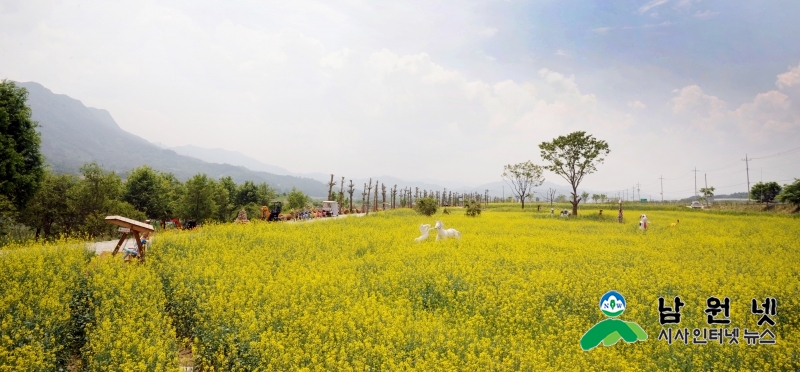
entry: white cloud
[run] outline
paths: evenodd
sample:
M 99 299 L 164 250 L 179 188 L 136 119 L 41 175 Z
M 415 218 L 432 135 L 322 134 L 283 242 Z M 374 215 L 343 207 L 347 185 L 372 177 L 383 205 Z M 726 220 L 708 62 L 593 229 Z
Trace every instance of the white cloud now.
M 638 11 L 640 15 L 645 13 L 649 10 L 664 4 L 668 2 L 668 0 L 652 0 L 638 9 Z
M 485 28 L 479 32 L 479 34 L 485 37 L 491 37 L 495 35 L 498 31 L 498 29 L 496 28 Z
M 634 101 L 630 101 L 627 103 L 628 107 L 635 109 L 642 109 L 646 108 L 645 104 L 638 100 Z
M 710 131 L 718 129 L 728 133 L 736 129 L 740 129 L 740 134 L 750 139 L 765 141 L 778 135 L 800 129 L 800 116 L 793 107 L 791 97 L 775 90 L 759 94 L 750 102 L 744 103 L 734 110 L 729 110 L 727 104 L 719 98 L 705 93 L 696 85 L 684 87 L 671 101 L 673 112 L 677 117 L 687 121 L 693 126 L 705 131 Z
M 800 63 L 798 66 L 793 68 L 789 66 L 789 71 L 788 71 L 777 76 L 777 80 L 775 84 L 781 89 L 788 88 L 798 85 L 800 85 Z
M 558 49 L 554 54 L 554 55 L 566 57 L 570 57 L 571 55 L 567 52 L 561 49 Z
M 491 62 L 496 61 L 496 58 L 490 55 L 489 55 L 482 50 L 478 50 L 477 52 L 476 50 L 476 55 L 477 55 L 483 59 L 484 59 Z
M 659 17 L 659 13 L 657 12 L 652 12 L 651 14 L 650 12 L 650 17 L 654 18 L 658 18 Z
M 615 27 L 601 27 L 593 29 L 592 30 L 593 32 L 604 35 L 608 33 L 608 31 L 615 29 Z
M 708 130 L 714 128 L 723 120 L 727 113 L 727 104 L 716 96 L 705 94 L 699 86 L 695 85 L 691 85 L 681 89 L 678 96 L 671 99 L 671 106 L 674 113 L 690 120 L 696 126 Z
M 693 18 L 694 17 L 698 19 L 705 20 L 709 19 L 718 14 L 720 13 L 718 12 L 714 12 L 710 10 L 706 10 L 704 11 L 698 11 L 693 14 Z
M 796 128 L 800 128 L 800 121 L 795 116 L 793 119 L 790 109 L 791 103 L 788 96 L 778 91 L 771 91 L 757 95 L 753 102 L 743 104 L 730 115 L 737 120 L 740 126 L 746 135 L 760 139 L 766 139 L 770 137 L 770 134 L 775 132 L 784 133 Z
M 334 52 L 320 59 L 319 64 L 323 67 L 327 67 L 337 69 L 341 69 L 345 64 L 350 54 L 350 50 L 348 48 L 344 48 L 344 49 Z

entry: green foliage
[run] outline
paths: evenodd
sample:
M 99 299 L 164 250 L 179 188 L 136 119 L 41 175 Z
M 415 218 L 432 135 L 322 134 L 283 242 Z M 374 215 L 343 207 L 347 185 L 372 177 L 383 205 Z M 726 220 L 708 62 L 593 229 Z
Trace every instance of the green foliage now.
M 216 188 L 214 180 L 203 174 L 199 174 L 194 176 L 186 182 L 180 206 L 180 211 L 183 218 L 199 221 L 205 221 L 211 219 L 217 209 L 217 205 L 214 199 Z
M 542 166 L 536 165 L 528 161 L 522 163 L 505 165 L 503 173 L 501 175 L 505 182 L 510 186 L 512 191 L 520 198 L 522 207 L 524 209 L 524 200 L 526 196 L 531 194 L 533 188 L 541 185 L 544 181 L 542 174 L 544 169 Z
M 435 214 L 438 208 L 437 201 L 434 197 L 427 197 L 419 198 L 415 204 L 414 209 L 419 213 L 428 216 Z
M 15 83 L 4 79 L 0 83 L 0 196 L 4 196 L 14 206 L 17 211 L 22 210 L 38 189 L 44 176 L 44 160 L 39 150 L 41 139 L 36 129 L 38 125 L 31 118 L 31 110 L 26 104 L 28 93 L 24 87 L 16 87 Z
M 754 185 L 751 189 L 751 193 L 750 194 L 751 198 L 759 202 L 765 203 L 769 203 L 773 201 L 777 195 L 779 195 L 781 191 L 781 188 L 779 184 L 775 182 L 769 182 L 765 183 L 759 182 Z
M 138 220 L 145 220 L 146 216 L 128 203 L 121 200 L 123 189 L 121 178 L 115 172 L 104 170 L 95 162 L 84 165 L 81 169 L 84 178 L 78 181 L 78 185 L 69 191 L 70 212 L 75 212 L 79 222 L 78 230 L 89 237 L 99 237 L 111 235 L 116 235 L 116 226 L 107 223 L 104 219 L 109 215 L 121 215 Z
M 75 207 L 76 202 L 73 200 L 77 195 L 78 180 L 75 176 L 66 174 L 60 175 L 53 173 L 46 173 L 41 187 L 30 201 L 23 213 L 23 222 L 36 231 L 35 237 L 38 238 L 42 235 L 47 239 L 63 234 L 68 235 L 74 230 L 79 222 Z
M 610 151 L 608 145 L 605 141 L 597 139 L 583 131 L 577 131 L 565 136 L 560 136 L 549 142 L 543 142 L 539 145 L 541 158 L 550 163 L 544 168 L 562 177 L 572 186 L 573 192 L 572 197 L 573 215 L 578 216 L 577 209 L 581 200 L 577 194 L 577 188 L 585 176 L 593 173 L 597 170 L 596 165 L 602 163 Z
M 480 215 L 482 210 L 480 203 L 473 199 L 469 200 L 465 203 L 465 215 L 471 217 L 475 217 Z
M 87 342 L 81 351 L 87 371 L 125 370 L 153 371 L 174 370 L 178 367 L 177 355 L 176 333 L 166 312 L 166 300 L 161 281 L 157 274 L 146 266 L 127 264 L 118 259 L 98 259 L 90 268 L 90 278 L 88 282 L 90 321 L 86 328 Z
M 713 197 L 714 195 L 715 188 L 713 186 L 711 187 L 706 188 L 702 188 L 698 191 L 703 195 L 701 198 L 703 200 L 707 203 L 708 203 L 709 199 Z
M 156 218 L 165 218 L 171 215 L 171 209 L 169 194 L 169 182 L 162 177 L 159 172 L 145 165 L 130 172 L 124 186 L 124 190 L 122 199 L 149 217 Z
M 309 201 L 310 198 L 301 191 L 293 188 L 291 192 L 287 195 L 287 208 L 290 209 L 300 210 L 300 209 L 304 208 Z
M 782 192 L 778 195 L 777 199 L 781 202 L 788 203 L 798 207 L 800 207 L 800 179 L 796 179 L 792 184 L 784 185 Z

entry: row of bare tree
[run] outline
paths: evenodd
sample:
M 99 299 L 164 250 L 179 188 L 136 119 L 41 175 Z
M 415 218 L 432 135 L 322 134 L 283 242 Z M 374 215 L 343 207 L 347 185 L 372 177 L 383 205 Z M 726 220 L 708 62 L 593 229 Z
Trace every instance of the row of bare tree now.
M 396 184 L 390 188 L 377 180 L 373 183 L 371 177 L 368 183 L 364 183 L 363 189 L 361 193 L 362 198 L 360 211 L 364 213 L 375 212 L 382 210 L 401 208 L 413 208 L 419 198 L 433 197 L 439 206 L 463 206 L 468 200 L 475 200 L 484 207 L 490 199 L 487 190 L 482 194 L 477 192 L 467 193 L 461 193 L 444 190 L 440 191 L 428 190 L 422 190 L 418 187 L 406 187 L 399 190 Z M 332 174 L 328 184 L 329 188 L 328 200 L 335 200 L 344 208 L 345 201 L 349 203 L 348 209 L 350 213 L 356 211 L 353 204 L 354 200 L 353 195 L 356 191 L 353 181 L 349 179 L 348 190 L 344 189 L 345 177 L 341 177 L 339 193 L 332 190 L 338 184 L 334 180 L 334 175 Z M 349 198 L 345 200 L 345 193 L 349 194 Z

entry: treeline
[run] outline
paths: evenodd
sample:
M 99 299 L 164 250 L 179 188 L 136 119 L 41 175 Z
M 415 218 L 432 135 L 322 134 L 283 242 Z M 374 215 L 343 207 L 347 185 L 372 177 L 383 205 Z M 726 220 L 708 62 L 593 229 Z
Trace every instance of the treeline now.
M 109 215 L 120 215 L 143 221 L 150 218 L 155 226 L 161 221 L 176 218 L 187 220 L 224 222 L 233 220 L 241 209 L 245 209 L 251 218 L 258 217 L 261 207 L 277 197 L 275 190 L 265 183 L 256 184 L 250 180 L 238 185 L 228 176 L 216 180 L 204 174 L 197 174 L 185 182 L 180 182 L 173 174 L 161 172 L 144 165 L 129 171 L 125 180 L 116 172 L 105 170 L 93 161 L 81 167 L 79 175 L 46 173 L 38 189 L 21 211 L 7 216 L 4 220 L 7 231 L 12 218 L 16 229 L 29 231 L 35 239 L 49 239 L 61 236 L 73 236 L 92 238 L 112 235 L 116 227 L 105 222 L 104 218 Z M 6 231 L 5 240 L 12 236 Z

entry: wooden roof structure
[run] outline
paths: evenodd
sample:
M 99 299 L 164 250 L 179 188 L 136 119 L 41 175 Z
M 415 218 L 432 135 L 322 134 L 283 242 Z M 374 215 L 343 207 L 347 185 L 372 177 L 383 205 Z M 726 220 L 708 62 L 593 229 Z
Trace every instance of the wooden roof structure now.
M 124 217 L 114 215 L 116 216 L 108 216 L 104 218 L 106 222 L 119 226 L 120 230 L 123 234 L 111 255 L 116 255 L 122 245 L 130 233 L 132 233 L 135 239 L 139 256 L 138 257 L 141 263 L 143 262 L 145 257 L 145 249 L 146 247 L 141 244 L 140 233 L 149 234 L 154 232 L 154 229 L 152 225 Z

